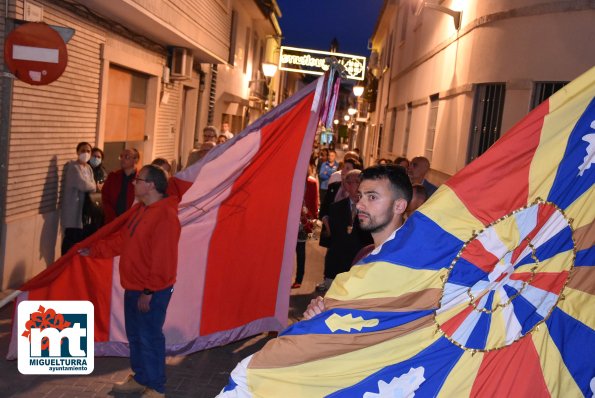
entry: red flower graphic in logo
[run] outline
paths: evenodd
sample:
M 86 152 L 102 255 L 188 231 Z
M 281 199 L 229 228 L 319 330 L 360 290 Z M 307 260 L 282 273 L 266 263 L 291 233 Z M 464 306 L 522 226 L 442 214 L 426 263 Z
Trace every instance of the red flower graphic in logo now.
M 22 334 L 22 336 L 27 337 L 31 340 L 31 328 L 37 328 L 43 330 L 47 328 L 55 328 L 61 331 L 66 328 L 71 326 L 71 322 L 65 321 L 63 314 L 58 314 L 51 308 L 46 309 L 40 305 L 37 312 L 32 313 L 29 321 L 27 321 L 25 325 L 26 329 Z M 49 339 L 45 337 L 42 340 L 42 350 L 49 348 Z

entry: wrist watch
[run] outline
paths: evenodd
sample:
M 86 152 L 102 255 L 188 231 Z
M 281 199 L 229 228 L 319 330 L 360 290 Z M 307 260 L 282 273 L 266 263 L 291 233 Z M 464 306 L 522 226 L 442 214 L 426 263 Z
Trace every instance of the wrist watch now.
M 149 289 L 145 288 L 143 291 L 143 294 L 147 295 L 151 295 L 155 292 Z

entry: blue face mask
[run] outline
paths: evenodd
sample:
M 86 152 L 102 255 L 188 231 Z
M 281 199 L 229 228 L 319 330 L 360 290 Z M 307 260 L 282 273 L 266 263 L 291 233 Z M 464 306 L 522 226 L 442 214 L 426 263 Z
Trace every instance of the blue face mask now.
M 100 159 L 102 158 L 92 157 L 91 158 L 89 161 L 89 162 L 92 167 L 96 167 L 100 165 L 102 160 Z

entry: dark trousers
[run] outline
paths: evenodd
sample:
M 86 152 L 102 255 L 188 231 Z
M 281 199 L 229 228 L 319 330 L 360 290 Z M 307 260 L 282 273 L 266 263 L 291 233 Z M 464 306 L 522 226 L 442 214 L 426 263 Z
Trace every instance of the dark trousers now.
M 319 189 L 319 202 L 322 203 L 323 203 L 327 192 L 327 189 Z
M 61 255 L 65 254 L 76 244 L 80 242 L 85 239 L 85 235 L 83 229 L 75 228 L 65 228 L 63 240 L 61 247 Z
M 139 383 L 164 394 L 166 381 L 165 370 L 165 337 L 162 330 L 165 320 L 167 308 L 173 291 L 171 287 L 153 293 L 149 311 L 145 313 L 139 311 L 137 302 L 142 292 L 126 290 L 124 299 L 125 321 L 126 334 L 129 342 L 131 367 L 134 373 L 134 379 Z
M 301 284 L 303 280 L 305 269 L 306 247 L 306 242 L 298 241 L 296 246 L 297 266 L 295 282 Z

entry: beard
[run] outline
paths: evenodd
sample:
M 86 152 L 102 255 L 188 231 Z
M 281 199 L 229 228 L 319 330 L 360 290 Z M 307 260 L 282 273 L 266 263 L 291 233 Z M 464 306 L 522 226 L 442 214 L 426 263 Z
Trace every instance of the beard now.
M 388 227 L 391 223 L 393 216 L 392 210 L 389 210 L 377 217 L 372 217 L 369 213 L 365 212 L 358 212 L 358 215 L 362 215 L 366 217 L 363 220 L 358 217 L 360 227 L 363 231 L 373 233 L 379 232 L 383 230 Z

